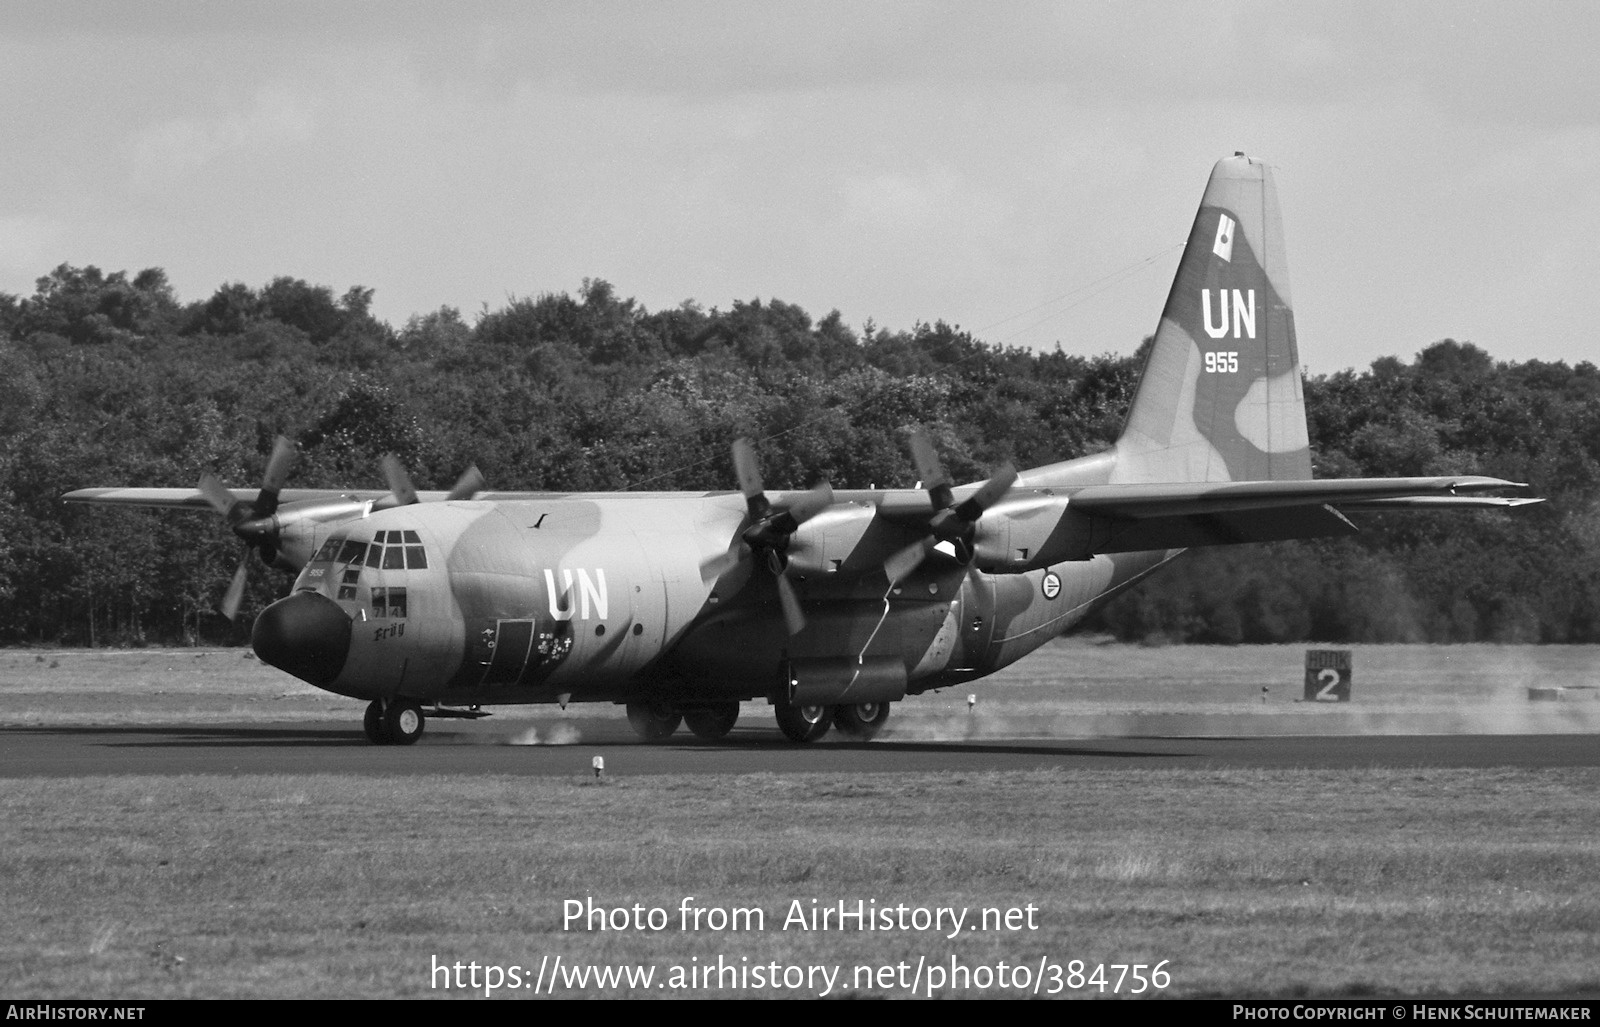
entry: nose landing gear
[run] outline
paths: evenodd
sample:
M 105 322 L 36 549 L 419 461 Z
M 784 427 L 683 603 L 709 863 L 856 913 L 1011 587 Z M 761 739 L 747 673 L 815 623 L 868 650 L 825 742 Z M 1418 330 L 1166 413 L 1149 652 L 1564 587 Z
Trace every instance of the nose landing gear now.
M 373 700 L 368 706 L 363 719 L 363 728 L 368 740 L 377 745 L 412 745 L 423 735 L 425 720 L 420 705 L 413 700 L 404 698 L 389 700 Z

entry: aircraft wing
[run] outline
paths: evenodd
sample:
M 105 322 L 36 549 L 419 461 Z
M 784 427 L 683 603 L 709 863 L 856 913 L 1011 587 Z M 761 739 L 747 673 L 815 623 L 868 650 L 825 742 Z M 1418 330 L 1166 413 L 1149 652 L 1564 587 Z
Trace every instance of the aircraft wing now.
M 64 502 L 158 508 L 211 510 L 211 505 L 196 488 L 129 487 L 125 488 L 85 488 L 66 493 L 61 497 Z M 308 500 L 329 500 L 338 499 L 377 502 L 392 496 L 387 490 L 375 489 L 336 490 L 332 489 L 283 489 L 278 501 L 285 505 Z M 483 492 L 474 497 L 479 500 L 524 500 L 552 497 L 552 493 L 512 492 Z M 227 489 L 237 501 L 251 502 L 258 497 L 258 489 Z M 444 491 L 420 491 L 416 494 L 421 502 L 444 501 L 449 495 Z
M 212 510 L 211 504 L 196 488 L 130 487 L 126 488 L 88 488 L 75 490 L 62 496 L 64 502 L 160 508 Z M 280 493 L 280 502 L 287 503 L 310 499 L 331 499 L 340 498 L 375 501 L 389 494 L 382 490 L 324 490 L 286 489 Z M 228 489 L 236 501 L 250 502 L 258 496 L 258 489 Z M 439 498 L 445 496 L 442 492 L 435 495 Z

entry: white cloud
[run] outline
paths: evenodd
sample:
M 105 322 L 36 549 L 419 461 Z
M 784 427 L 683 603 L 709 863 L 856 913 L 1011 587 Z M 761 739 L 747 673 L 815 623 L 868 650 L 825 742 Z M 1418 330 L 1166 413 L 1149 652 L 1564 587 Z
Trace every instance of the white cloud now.
M 48 248 L 63 235 L 64 225 L 52 218 L 30 215 L 0 216 L 0 268 L 7 272 L 30 274 L 44 273 L 43 262 L 49 259 L 46 254 Z
M 285 87 L 269 86 L 257 90 L 248 109 L 203 118 L 181 117 L 162 121 L 138 133 L 133 140 L 132 169 L 136 189 L 163 188 L 234 152 L 262 153 L 287 144 L 304 143 L 314 136 L 317 122 L 310 104 Z

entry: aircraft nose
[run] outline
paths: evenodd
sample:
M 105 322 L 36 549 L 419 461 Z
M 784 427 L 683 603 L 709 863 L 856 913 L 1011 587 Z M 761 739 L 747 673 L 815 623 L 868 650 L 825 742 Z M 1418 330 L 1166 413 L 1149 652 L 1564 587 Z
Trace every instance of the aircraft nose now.
M 270 605 L 257 618 L 252 630 L 252 647 L 261 660 L 318 687 L 327 687 L 339 677 L 348 655 L 351 638 L 351 619 L 335 602 L 315 592 L 297 592 Z

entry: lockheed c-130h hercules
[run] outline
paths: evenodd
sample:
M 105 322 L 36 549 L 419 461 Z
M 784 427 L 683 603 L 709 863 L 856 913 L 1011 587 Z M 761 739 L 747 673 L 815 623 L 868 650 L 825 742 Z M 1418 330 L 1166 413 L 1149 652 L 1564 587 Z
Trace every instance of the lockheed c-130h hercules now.
M 787 738 L 810 743 L 830 731 L 870 739 L 896 701 L 988 675 L 1027 655 L 1191 547 L 1354 534 L 1350 510 L 1504 508 L 1538 500 L 1491 495 L 1522 486 L 1482 476 L 1314 480 L 1277 200 L 1270 169 L 1239 154 L 1214 166 L 1121 435 L 1107 452 L 1022 471 L 1004 466 L 985 482 L 954 487 L 925 435 L 909 436 L 921 488 L 767 492 L 752 445 L 734 443 L 738 493 L 481 494 L 473 471 L 450 494 L 418 494 L 392 463 L 390 494 L 281 489 L 292 449 L 280 441 L 259 494 L 228 490 L 209 477 L 196 489 L 86 489 L 64 497 L 73 501 L 218 509 L 267 561 L 300 571 L 290 594 L 262 611 L 252 629 L 253 650 L 266 662 L 327 691 L 369 701 L 365 731 L 375 744 L 415 743 L 429 716 L 477 716 L 496 704 L 621 702 L 640 736 L 662 741 L 684 723 L 702 739 L 726 735 L 746 700 L 767 700 Z M 243 565 L 225 605 L 237 608 Z

